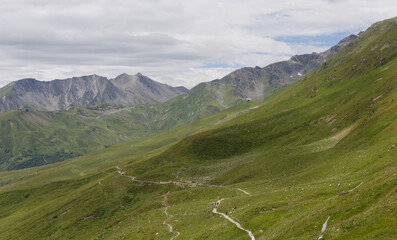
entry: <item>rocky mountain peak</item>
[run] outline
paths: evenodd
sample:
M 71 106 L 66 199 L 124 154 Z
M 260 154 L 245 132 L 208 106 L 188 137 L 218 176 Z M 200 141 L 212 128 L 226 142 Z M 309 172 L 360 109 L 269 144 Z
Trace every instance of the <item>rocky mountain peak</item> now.
M 321 56 L 327 59 L 344 47 L 346 46 L 352 41 L 358 37 L 357 35 L 352 34 L 348 36 L 339 41 L 337 44 L 326 51 L 320 53 L 320 57 Z
M 0 96 L 0 112 L 4 112 L 17 109 L 28 108 L 46 111 L 62 110 L 72 106 L 80 106 L 84 107 L 93 106 L 102 103 L 114 104 L 118 106 L 128 106 L 140 103 L 160 103 L 177 96 L 186 92 L 185 90 L 179 87 L 173 87 L 159 83 L 139 73 L 135 75 L 129 75 L 124 73 L 113 79 L 109 79 L 95 74 L 61 80 L 59 79 L 47 82 L 39 81 L 35 79 L 24 79 L 17 81 L 12 85 L 7 85 L 8 89 L 0 91 L 0 95 L 3 91 L 8 96 Z
M 293 56 L 288 60 L 274 63 L 262 68 L 257 66 L 253 68 L 249 67 L 246 67 L 236 70 L 219 80 L 215 80 L 211 83 L 217 86 L 217 100 L 222 103 L 225 102 L 224 91 L 227 85 L 231 85 L 233 90 L 231 93 L 233 97 L 242 101 L 246 100 L 248 98 L 254 100 L 260 100 L 277 90 L 294 82 L 310 72 L 317 67 L 324 63 L 327 59 L 354 40 L 357 36 L 352 34 L 341 40 L 338 44 L 323 52 L 297 55 Z
M 352 41 L 358 37 L 358 35 L 352 34 L 348 36 L 339 41 L 337 45 L 338 46 L 342 48 L 349 44 Z

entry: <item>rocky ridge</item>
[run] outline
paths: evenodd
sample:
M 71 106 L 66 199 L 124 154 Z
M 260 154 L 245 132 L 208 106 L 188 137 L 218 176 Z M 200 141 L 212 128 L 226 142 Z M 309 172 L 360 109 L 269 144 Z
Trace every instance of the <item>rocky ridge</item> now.
M 11 110 L 24 109 L 33 109 L 43 111 L 50 111 L 63 110 L 68 108 L 77 106 L 82 107 L 88 107 L 103 103 L 116 105 L 122 107 L 143 103 L 161 103 L 175 97 L 188 91 L 185 87 L 172 87 L 168 85 L 159 83 L 139 73 L 135 75 L 122 74 L 114 79 L 108 79 L 104 77 L 96 75 L 77 77 L 61 80 L 55 80 L 47 82 L 34 79 L 24 79 L 17 81 L 11 83 L 0 90 L 0 112 L 6 112 Z
M 224 89 L 224 85 L 232 85 L 232 95 L 236 96 L 238 99 L 243 100 L 247 98 L 253 100 L 260 100 L 281 88 L 286 86 L 294 82 L 309 73 L 316 68 L 326 62 L 326 60 L 336 53 L 352 41 L 358 37 L 352 34 L 341 40 L 338 44 L 323 52 L 319 53 L 314 52 L 310 54 L 296 55 L 285 61 L 277 62 L 264 67 L 247 67 L 239 69 L 227 75 L 221 79 L 213 81 L 209 84 L 218 84 L 220 85 L 219 89 Z

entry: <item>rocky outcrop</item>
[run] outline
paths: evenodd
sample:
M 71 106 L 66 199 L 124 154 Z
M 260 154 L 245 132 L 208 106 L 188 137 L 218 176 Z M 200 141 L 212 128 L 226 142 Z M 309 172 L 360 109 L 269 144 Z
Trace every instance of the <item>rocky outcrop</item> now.
M 112 84 L 125 93 L 127 99 L 134 104 L 143 103 L 161 103 L 166 101 L 188 91 L 185 87 L 172 87 L 168 85 L 159 83 L 154 81 L 149 78 L 139 73 L 135 75 L 123 74 L 115 78 L 110 80 Z
M 233 90 L 232 95 L 242 100 L 248 98 L 254 100 L 260 100 L 279 89 L 288 85 L 296 81 L 324 63 L 329 58 L 357 37 L 356 35 L 351 35 L 341 40 L 337 45 L 336 45 L 325 51 L 320 53 L 315 53 L 299 55 L 295 55 L 288 60 L 275 63 L 262 68 L 260 67 L 248 67 L 239 69 L 218 80 L 213 81 L 211 84 L 230 85 Z M 219 89 L 223 89 L 223 87 L 219 87 Z
M 61 110 L 75 106 L 88 107 L 103 103 L 113 104 L 119 106 L 128 106 L 140 103 L 160 103 L 184 93 L 189 90 L 183 87 L 173 87 L 153 81 L 149 78 L 139 73 L 135 75 L 123 74 L 111 80 L 97 75 L 92 75 L 61 80 L 55 80 L 47 82 L 30 79 L 24 79 L 11 83 L 3 88 L 3 96 L 0 95 L 0 112 L 26 108 L 44 111 L 50 111 Z

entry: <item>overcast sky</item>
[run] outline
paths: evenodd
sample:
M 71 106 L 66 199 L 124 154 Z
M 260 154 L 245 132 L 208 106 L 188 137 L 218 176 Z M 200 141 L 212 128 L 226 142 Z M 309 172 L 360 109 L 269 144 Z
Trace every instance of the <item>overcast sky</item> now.
M 29 77 L 44 81 L 93 74 L 113 78 L 122 73 L 134 74 L 139 72 L 155 80 L 175 86 L 182 85 L 190 88 L 201 82 L 220 78 L 235 69 L 246 66 L 264 66 L 277 61 L 284 60 L 295 54 L 318 52 L 336 44 L 343 37 L 366 29 L 371 23 L 396 16 L 397 4 L 395 0 L 279 0 L 275 1 L 259 0 L 229 0 L 225 1 L 207 0 L 107 0 L 0 0 L 0 87 L 12 81 Z

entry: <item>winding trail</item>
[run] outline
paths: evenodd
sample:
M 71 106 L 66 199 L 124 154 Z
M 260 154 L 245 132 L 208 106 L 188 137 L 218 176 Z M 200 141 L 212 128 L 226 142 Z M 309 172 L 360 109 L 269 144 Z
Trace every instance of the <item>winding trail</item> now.
M 118 173 L 122 176 L 130 178 L 131 180 L 135 182 L 141 183 L 162 184 L 160 185 L 167 184 L 175 184 L 183 187 L 187 184 L 183 182 L 177 182 L 172 180 L 166 181 L 158 181 L 138 180 L 134 178 L 136 177 L 126 175 L 119 166 L 116 166 Z M 234 224 L 240 229 L 246 232 L 249 236 L 251 240 L 255 240 L 255 238 L 252 232 L 242 227 L 240 223 L 237 222 L 225 214 L 217 212 L 217 208 L 220 204 L 220 203 L 223 199 L 216 201 L 216 208 L 215 206 L 212 212 L 216 214 L 218 214 L 222 216 Z M 164 214 L 169 217 L 165 220 L 164 220 L 163 224 L 168 226 L 169 230 L 171 233 L 175 233 L 176 235 L 170 239 L 170 240 L 174 239 L 180 235 L 180 232 L 176 231 L 174 231 L 172 225 L 166 222 L 171 219 L 173 216 L 168 213 L 167 210 L 169 206 L 167 203 L 167 194 L 163 195 L 164 200 L 162 201 L 164 207 L 165 205 Z M 244 190 L 239 188 L 236 188 L 240 191 L 241 191 L 247 195 L 251 196 L 251 194 Z
M 130 176 L 125 174 L 119 166 L 116 166 L 118 173 L 122 176 L 130 178 L 132 181 L 142 183 L 148 183 L 164 185 L 165 184 L 173 184 L 180 185 L 183 183 L 172 181 L 173 180 L 167 181 L 150 181 L 140 180 L 136 180 L 134 176 Z M 166 210 L 170 207 L 169 206 L 167 203 L 167 194 L 169 193 L 167 193 L 163 195 L 163 201 L 162 203 L 164 207 L 165 205 L 164 214 L 169 217 L 167 219 L 163 221 L 163 224 L 168 226 L 169 230 L 169 232 L 177 234 L 170 239 L 171 240 L 172 240 L 179 236 L 180 234 L 180 232 L 176 231 L 173 230 L 173 226 L 166 222 L 169 221 L 172 217 L 173 219 L 173 215 L 169 214 Z
M 221 199 L 217 201 L 215 206 L 212 212 L 216 214 L 218 214 L 222 216 L 234 224 L 240 229 L 246 232 L 249 236 L 251 240 L 255 240 L 255 238 L 251 231 L 244 228 L 239 223 L 232 219 L 228 216 L 226 214 L 217 212 L 217 208 L 220 204 L 223 199 Z
M 165 205 L 164 214 L 169 217 L 167 219 L 163 221 L 163 224 L 168 226 L 169 230 L 169 232 L 177 234 L 170 239 L 171 240 L 172 240 L 179 236 L 180 234 L 180 232 L 176 231 L 174 231 L 172 225 L 166 222 L 169 220 L 174 216 L 170 214 L 167 211 L 167 210 L 169 207 L 169 205 L 167 203 L 167 194 L 164 194 L 163 197 L 164 198 L 162 203 L 164 207 Z
M 166 184 L 173 184 L 177 185 L 181 187 L 183 187 L 188 184 L 187 183 L 181 182 L 177 182 L 172 180 L 166 181 L 157 181 L 141 180 L 137 180 L 135 176 L 130 176 L 125 174 L 119 166 L 116 166 L 117 169 L 120 176 L 128 177 L 129 178 L 134 182 L 140 183 L 142 184 L 146 183 L 153 184 L 165 185 Z

